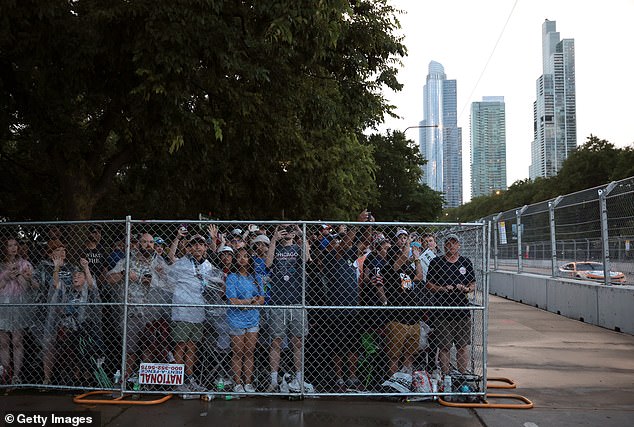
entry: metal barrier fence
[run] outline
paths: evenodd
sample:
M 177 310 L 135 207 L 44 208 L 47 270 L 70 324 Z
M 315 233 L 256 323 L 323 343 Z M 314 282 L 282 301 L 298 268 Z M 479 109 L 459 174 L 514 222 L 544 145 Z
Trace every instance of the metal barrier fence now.
M 486 361 L 488 238 L 484 224 L 453 224 L 360 222 L 323 224 L 317 222 L 139 221 L 128 218 L 124 221 L 33 223 L 0 223 L 3 256 L 0 274 L 0 300 L 1 388 L 104 389 L 116 392 L 177 393 L 185 397 L 232 398 L 247 395 L 317 396 L 322 395 L 392 396 L 428 399 L 442 394 L 447 399 L 477 400 L 486 394 Z
M 562 196 L 543 202 L 511 210 L 485 218 L 494 231 L 494 242 L 490 249 L 495 269 L 512 266 L 521 272 L 528 268 L 533 272 L 543 272 L 552 276 L 598 279 L 605 284 L 631 284 L 634 271 L 634 181 L 632 177 L 602 186 Z M 580 266 L 567 265 L 571 262 L 581 262 Z

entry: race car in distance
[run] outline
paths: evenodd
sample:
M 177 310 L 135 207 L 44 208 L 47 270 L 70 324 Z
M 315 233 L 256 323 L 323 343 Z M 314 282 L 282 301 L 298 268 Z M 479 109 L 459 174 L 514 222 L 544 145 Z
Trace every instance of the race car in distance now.
M 581 262 L 571 262 L 564 264 L 559 267 L 559 272 L 562 277 L 577 278 L 603 282 L 604 280 L 604 267 L 602 263 L 590 261 L 585 261 Z M 624 273 L 616 271 L 610 271 L 610 283 L 625 284 L 626 280 Z

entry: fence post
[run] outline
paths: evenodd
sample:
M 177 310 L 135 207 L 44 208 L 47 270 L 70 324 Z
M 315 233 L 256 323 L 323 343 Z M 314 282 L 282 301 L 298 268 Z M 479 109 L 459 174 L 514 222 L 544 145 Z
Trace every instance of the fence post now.
M 522 253 L 523 255 L 522 242 L 521 220 L 521 216 L 529 206 L 525 205 L 520 209 L 516 209 L 516 213 L 517 235 L 517 241 L 518 247 L 517 251 L 518 261 L 518 273 L 521 273 L 523 270 Z
M 122 348 L 121 373 L 121 378 L 120 391 L 123 395 L 126 385 L 126 379 L 131 373 L 126 372 L 127 358 L 127 331 L 128 309 L 128 292 L 129 282 L 131 246 L 131 216 L 126 216 L 125 222 L 126 230 L 126 238 L 125 252 L 126 266 L 124 274 L 123 308 L 122 331 Z
M 550 223 L 550 231 L 551 243 L 552 277 L 557 277 L 557 256 L 556 237 L 556 233 L 555 210 L 556 206 L 560 203 L 563 198 L 562 196 L 558 196 L 556 199 L 548 202 Z
M 498 267 L 499 250 L 498 246 L 499 234 L 499 221 L 502 215 L 502 211 L 495 217 L 494 222 L 494 270 L 498 270 L 499 265 Z
M 605 189 L 598 189 L 600 211 L 601 229 L 604 275 L 604 285 L 610 285 L 610 264 L 609 241 L 607 206 L 606 199 L 608 195 L 616 186 L 616 182 L 612 182 L 607 185 Z

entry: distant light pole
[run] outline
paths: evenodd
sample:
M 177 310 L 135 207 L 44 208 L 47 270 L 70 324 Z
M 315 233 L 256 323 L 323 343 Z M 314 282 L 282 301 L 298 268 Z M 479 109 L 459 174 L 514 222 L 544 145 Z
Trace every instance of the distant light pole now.
M 437 128 L 440 126 L 437 124 L 433 125 L 421 125 L 413 126 L 409 126 L 402 132 L 404 133 L 408 130 L 414 128 Z

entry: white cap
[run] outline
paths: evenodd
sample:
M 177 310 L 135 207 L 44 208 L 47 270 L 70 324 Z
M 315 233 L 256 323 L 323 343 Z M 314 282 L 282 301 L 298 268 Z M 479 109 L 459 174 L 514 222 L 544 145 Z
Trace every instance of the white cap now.
M 253 245 L 257 243 L 264 243 L 267 245 L 271 244 L 270 243 L 270 239 L 266 236 L 261 234 L 261 235 L 256 236 L 252 241 L 251 244 Z
M 234 250 L 229 246 L 223 246 L 219 248 L 218 253 L 227 252 L 234 253 Z
M 395 237 L 397 238 L 404 234 L 407 235 L 408 235 L 408 232 L 407 231 L 403 229 L 399 229 L 396 233 Z

